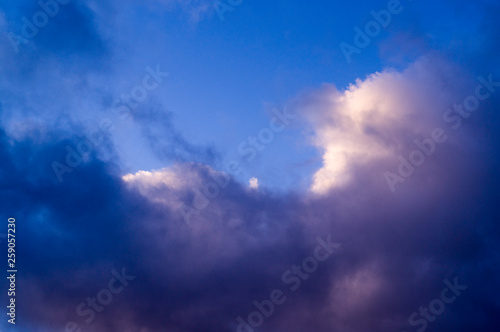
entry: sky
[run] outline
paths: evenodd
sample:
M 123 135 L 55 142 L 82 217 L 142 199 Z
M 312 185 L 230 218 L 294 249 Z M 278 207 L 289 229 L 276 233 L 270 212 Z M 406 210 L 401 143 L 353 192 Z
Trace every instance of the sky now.
M 497 331 L 496 316 L 500 310 L 498 209 L 500 126 L 499 7 L 498 1 L 416 1 L 406 0 L 339 2 L 216 0 L 158 0 L 140 1 L 20 0 L 0 3 L 0 220 L 0 248 L 16 257 L 15 292 L 7 260 L 2 265 L 0 332 L 50 332 L 319 331 L 356 332 Z M 10 238 L 15 238 L 15 250 L 8 251 Z M 9 306 L 15 298 L 15 316 Z

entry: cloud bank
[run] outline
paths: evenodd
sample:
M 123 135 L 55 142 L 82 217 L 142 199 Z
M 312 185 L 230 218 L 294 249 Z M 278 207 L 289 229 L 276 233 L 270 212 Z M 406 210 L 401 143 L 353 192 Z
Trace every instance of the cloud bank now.
M 388 69 L 358 80 L 343 91 L 329 85 L 297 97 L 289 104 L 308 121 L 311 143 L 320 150 L 324 164 L 314 175 L 310 192 L 275 193 L 256 181 L 251 187 L 216 169 L 210 163 L 218 157 L 214 149 L 193 145 L 177 133 L 166 110 L 145 103 L 132 120 L 152 151 L 171 164 L 163 168 L 127 173 L 112 138 L 104 146 L 86 156 L 76 170 L 59 183 L 50 165 L 55 160 L 66 160 L 66 146 L 76 146 L 86 137 L 82 122 L 89 113 L 100 118 L 120 91 L 114 91 L 121 79 L 106 81 L 120 69 L 109 67 L 115 46 L 102 31 L 107 5 L 68 3 L 69 17 L 57 17 L 47 29 L 75 29 L 55 41 L 47 30 L 41 31 L 31 49 L 15 57 L 5 52 L 11 46 L 4 40 L 0 55 L 6 65 L 2 67 L 0 154 L 0 212 L 2 220 L 15 216 L 18 225 L 17 244 L 20 270 L 17 295 L 20 332 L 35 331 L 155 332 L 166 331 L 251 331 L 251 314 L 260 310 L 255 304 L 277 297 L 270 295 L 278 288 L 286 298 L 258 328 L 263 331 L 377 331 L 497 331 L 496 313 L 500 311 L 499 266 L 498 154 L 499 96 L 493 93 L 457 130 L 442 115 L 474 91 L 478 74 L 488 78 L 489 72 L 471 74 L 469 69 L 430 53 L 402 70 Z M 449 138 L 391 193 L 384 172 L 397 172 L 401 156 L 408 158 L 417 147 L 414 141 L 429 138 L 436 127 L 444 129 Z M 313 272 L 307 272 L 309 258 L 326 253 L 318 248 L 318 238 L 340 244 L 334 255 L 319 263 Z M 457 298 L 442 311 L 432 306 L 447 287 Z M 15 17 L 13 6 L 5 3 L 6 18 Z M 183 214 L 183 207 L 190 207 L 189 224 Z M 12 29 L 7 18 L 1 22 L 5 31 Z M 105 290 L 114 296 L 108 303 Z M 188 2 L 198 9 L 202 2 Z M 58 51 L 68 56 L 59 60 Z M 0 326 L 7 329 L 4 319 Z
M 481 125 L 490 114 L 487 109 L 479 112 L 410 179 L 392 195 L 381 175 L 383 170 L 397 162 L 396 155 L 412 149 L 413 139 L 440 124 L 442 111 L 469 86 L 451 66 L 445 67 L 423 59 L 402 72 L 388 71 L 372 75 L 341 92 L 329 86 L 294 101 L 315 126 L 314 142 L 325 150 L 325 165 L 317 172 L 311 189 L 323 195 L 299 194 L 277 195 L 263 188 L 256 190 L 229 178 L 217 196 L 195 214 L 189 226 L 178 209 L 181 204 L 189 204 L 220 173 L 203 164 L 183 163 L 161 170 L 122 175 L 115 164 L 92 156 L 79 167 L 77 175 L 69 177 L 61 184 L 48 176 L 51 160 L 64 152 L 68 139 L 58 140 L 56 131 L 51 141 L 15 140 L 2 133 L 2 210 L 15 215 L 20 227 L 19 254 L 25 261 L 19 283 L 20 317 L 30 317 L 23 324 L 25 330 L 52 331 L 74 326 L 95 331 L 245 331 L 236 318 L 244 318 L 257 309 L 253 301 L 263 302 L 274 289 L 280 288 L 287 298 L 262 325 L 262 330 L 275 331 L 364 331 L 416 330 L 424 325 L 420 313 L 410 326 L 409 317 L 441 294 L 445 279 L 468 287 L 437 319 L 425 323 L 441 331 L 495 330 L 496 322 L 492 313 L 499 309 L 497 279 L 498 268 L 498 212 L 496 208 L 498 169 L 488 163 L 496 143 L 474 135 L 486 132 Z M 314 251 L 317 237 L 328 237 L 341 245 L 338 252 L 301 280 L 301 287 L 295 293 L 282 279 L 284 273 L 298 266 Z M 122 270 L 135 278 L 100 312 L 87 303 Z M 95 319 L 87 325 L 90 314 L 82 314 L 82 308 L 95 311 Z M 479 141 L 486 146 L 476 148 Z

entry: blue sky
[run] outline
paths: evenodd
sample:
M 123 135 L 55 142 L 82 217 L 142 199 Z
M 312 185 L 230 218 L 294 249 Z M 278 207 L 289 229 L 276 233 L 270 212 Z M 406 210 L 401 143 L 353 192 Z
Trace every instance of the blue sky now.
M 220 161 L 238 157 L 237 146 L 250 135 L 254 135 L 268 123 L 270 109 L 283 106 L 299 94 L 327 83 L 344 89 L 355 80 L 389 67 L 404 68 L 423 53 L 433 49 L 447 54 L 455 61 L 460 61 L 471 49 L 480 48 L 484 40 L 478 36 L 488 15 L 480 6 L 451 2 L 435 3 L 402 1 L 399 5 L 400 14 L 392 15 L 389 25 L 383 28 L 360 53 L 351 55 L 354 60 L 348 64 L 339 45 L 343 42 L 353 44 L 355 27 L 364 27 L 372 18 L 370 12 L 387 9 L 388 1 L 369 1 L 350 3 L 258 2 L 243 2 L 231 11 L 223 12 L 223 22 L 210 2 L 153 1 L 145 4 L 94 3 L 86 10 L 77 1 L 61 6 L 61 13 L 44 26 L 29 45 L 21 45 L 20 57 L 26 57 L 40 49 L 43 55 L 22 70 L 31 71 L 35 66 L 50 71 L 48 62 L 63 60 L 56 66 L 80 66 L 92 72 L 95 81 L 77 82 L 83 77 L 74 77 L 74 84 L 95 84 L 115 97 L 130 91 L 145 75 L 145 67 L 158 65 L 171 75 L 140 104 L 144 109 L 154 104 L 170 113 L 173 127 L 189 142 L 196 145 L 210 145 L 216 150 Z M 299 184 L 297 178 L 310 178 L 322 154 L 306 144 L 300 132 L 307 128 L 300 120 L 269 145 L 256 161 L 246 166 L 240 180 L 246 181 L 253 176 L 260 178 L 268 186 L 290 188 Z M 115 135 L 121 147 L 122 162 L 128 171 L 155 169 L 172 164 L 176 160 L 160 160 L 146 150 L 140 137 L 131 137 L 128 126 L 120 124 Z M 110 111 L 94 95 L 90 105 L 72 104 L 67 111 L 91 126 Z M 7 5 L 4 17 L 10 32 L 22 29 L 22 13 L 34 13 L 40 8 L 27 2 L 23 5 Z M 447 12 L 446 25 L 438 19 Z M 54 34 L 61 26 L 70 24 L 58 34 Z M 74 25 L 70 23 L 79 20 L 86 23 Z M 283 168 L 295 176 L 283 174 Z M 401 39 L 407 46 L 401 47 Z

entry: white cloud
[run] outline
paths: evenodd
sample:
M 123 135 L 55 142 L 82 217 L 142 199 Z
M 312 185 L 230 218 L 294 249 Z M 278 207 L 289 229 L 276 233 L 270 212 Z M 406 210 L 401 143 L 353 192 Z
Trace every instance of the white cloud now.
M 249 183 L 249 187 L 252 189 L 258 189 L 259 186 L 258 179 L 254 177 L 252 177 L 251 179 L 250 177 Z
M 165 190 L 179 191 L 184 189 L 198 186 L 201 181 L 199 174 L 187 165 L 176 165 L 170 168 L 163 168 L 158 170 L 144 171 L 139 171 L 133 174 L 127 174 L 122 177 L 123 181 L 136 189 L 143 196 L 154 202 L 159 203 L 166 206 L 175 207 L 181 204 L 178 195 L 164 195 Z
M 169 168 L 164 168 L 156 170 L 146 171 L 141 170 L 133 174 L 127 174 L 122 176 L 122 180 L 152 202 L 158 203 L 166 207 L 177 209 L 183 204 L 183 196 L 186 192 L 195 194 L 194 190 L 203 191 L 207 184 L 207 178 L 212 185 L 211 189 L 217 183 L 225 183 L 229 180 L 229 176 L 225 173 L 217 171 L 206 165 L 194 163 L 176 164 Z
M 464 85 L 455 78 L 460 76 L 456 68 L 442 61 L 431 58 L 422 58 L 402 72 L 387 70 L 369 75 L 365 80 L 358 79 L 343 92 L 330 85 L 326 85 L 320 90 L 299 99 L 298 104 L 300 111 L 314 126 L 313 144 L 323 151 L 323 166 L 314 175 L 311 190 L 316 193 L 324 193 L 333 188 L 345 185 L 351 180 L 353 166 L 365 165 L 376 160 L 391 157 L 395 159 L 400 152 L 407 138 L 416 138 L 427 133 L 440 124 L 442 112 L 452 103 L 458 101 L 457 87 Z

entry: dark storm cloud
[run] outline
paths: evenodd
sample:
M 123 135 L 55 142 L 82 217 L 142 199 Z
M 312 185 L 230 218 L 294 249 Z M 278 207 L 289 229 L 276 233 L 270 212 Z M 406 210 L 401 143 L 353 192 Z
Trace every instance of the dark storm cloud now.
M 498 243 L 498 159 L 489 154 L 498 147 L 492 140 L 482 139 L 483 148 L 477 149 L 452 144 L 435 158 L 438 168 L 428 167 L 399 189 L 397 195 L 388 194 L 385 182 L 374 176 L 388 167 L 385 162 L 356 167 L 353 182 L 348 186 L 317 197 L 277 196 L 265 191 L 252 191 L 231 180 L 218 197 L 196 216 L 191 225 L 186 225 L 178 209 L 168 202 L 191 200 L 194 191 L 213 181 L 204 165 L 186 164 L 175 175 L 184 180 L 197 179 L 188 185 L 174 186 L 158 182 L 149 183 L 142 192 L 122 181 L 116 167 L 93 157 L 79 167 L 77 176 L 68 177 L 61 185 L 48 176 L 50 161 L 61 156 L 68 141 L 57 141 L 57 133 L 52 133 L 54 143 L 17 142 L 2 134 L 2 218 L 14 215 L 18 221 L 19 251 L 23 272 L 18 283 L 20 317 L 30 317 L 22 323 L 25 330 L 63 331 L 67 321 L 76 322 L 83 330 L 104 331 L 236 331 L 238 316 L 246 319 L 256 308 L 251 302 L 268 300 L 272 289 L 281 288 L 288 298 L 264 323 L 262 330 L 277 331 L 332 331 L 388 331 L 417 330 L 407 322 L 410 315 L 440 296 L 445 279 L 469 287 L 433 322 L 429 322 L 429 329 L 444 331 L 496 330 L 493 312 L 498 311 Z M 312 254 L 318 236 L 325 238 L 329 233 L 341 249 L 325 262 L 294 292 L 281 280 L 283 273 Z M 88 326 L 84 321 L 90 316 L 76 314 L 77 307 L 106 287 L 113 277 L 112 270 L 123 271 L 135 277 Z M 493 111 L 498 103 L 496 98 L 490 107 L 475 115 L 468 129 L 487 138 L 491 128 L 480 125 L 498 117 Z M 435 173 L 431 182 L 421 183 L 427 172 Z M 167 203 L 155 201 L 150 197 L 164 198 Z

